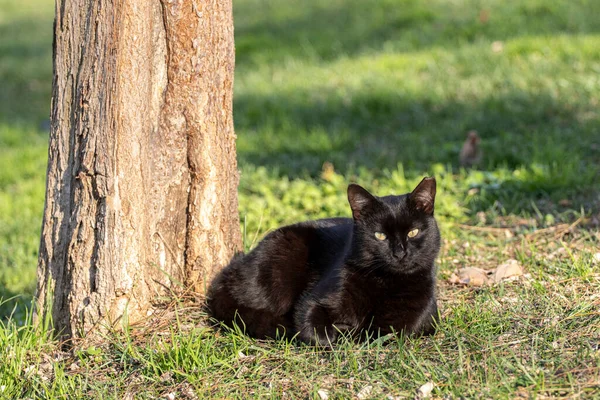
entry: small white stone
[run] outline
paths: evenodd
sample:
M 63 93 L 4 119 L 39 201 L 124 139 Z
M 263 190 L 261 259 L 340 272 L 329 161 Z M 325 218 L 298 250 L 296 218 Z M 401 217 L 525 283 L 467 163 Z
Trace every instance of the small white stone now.
M 363 400 L 369 398 L 370 393 L 371 394 L 373 387 L 374 386 L 368 385 L 364 387 L 358 392 L 357 397 L 359 400 Z
M 422 398 L 428 398 L 431 393 L 434 387 L 434 386 L 433 382 L 427 382 L 418 389 L 418 395 Z
M 321 389 L 317 391 L 318 395 L 321 400 L 327 400 L 329 397 L 328 391 L 324 389 Z

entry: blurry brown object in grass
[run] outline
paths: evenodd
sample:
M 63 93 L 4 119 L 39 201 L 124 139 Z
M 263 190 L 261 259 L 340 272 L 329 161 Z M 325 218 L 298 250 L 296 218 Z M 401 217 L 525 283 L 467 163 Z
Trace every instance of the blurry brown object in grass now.
M 462 147 L 459 158 L 461 166 L 466 167 L 473 167 L 477 166 L 481 163 L 482 157 L 482 151 L 480 145 L 480 138 L 476 130 L 470 130 L 468 134 L 467 138 Z

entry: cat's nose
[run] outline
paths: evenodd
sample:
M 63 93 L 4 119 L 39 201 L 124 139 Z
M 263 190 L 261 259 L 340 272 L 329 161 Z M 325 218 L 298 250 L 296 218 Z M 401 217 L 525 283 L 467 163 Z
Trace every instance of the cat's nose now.
M 395 249 L 397 250 L 393 252 L 393 257 L 398 260 L 400 261 L 401 260 L 406 256 L 406 251 L 403 249 Z

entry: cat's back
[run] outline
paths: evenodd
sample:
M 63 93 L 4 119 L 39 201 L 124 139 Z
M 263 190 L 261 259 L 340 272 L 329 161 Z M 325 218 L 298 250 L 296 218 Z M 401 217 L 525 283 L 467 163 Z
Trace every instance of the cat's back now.
M 332 218 L 310 221 L 314 232 L 309 243 L 309 267 L 320 270 L 327 269 L 337 263 L 345 257 L 350 248 L 352 237 L 353 227 L 352 220 L 348 218 Z
M 258 244 L 256 248 L 246 255 L 247 259 L 260 261 L 288 259 L 296 264 L 310 264 L 307 266 L 314 266 L 321 263 L 323 256 L 327 257 L 331 255 L 336 257 L 346 248 L 350 241 L 352 233 L 352 220 L 348 218 L 330 218 L 324 219 L 307 221 L 281 227 L 271 232 Z
M 317 282 L 329 267 L 343 258 L 349 245 L 352 233 L 352 221 L 347 218 L 331 218 L 304 222 L 281 227 L 267 234 L 259 244 L 249 253 L 236 256 L 213 281 L 208 291 L 207 302 L 212 315 L 219 319 L 227 321 L 233 319 L 236 312 L 242 316 L 246 325 L 250 328 L 254 319 L 262 325 L 269 325 L 270 321 L 265 323 L 265 314 L 272 322 L 290 312 L 299 296 L 309 287 Z

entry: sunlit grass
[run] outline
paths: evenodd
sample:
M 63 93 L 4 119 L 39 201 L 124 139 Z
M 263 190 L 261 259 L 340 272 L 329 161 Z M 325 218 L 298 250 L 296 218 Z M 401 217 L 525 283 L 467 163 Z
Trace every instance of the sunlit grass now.
M 600 240 L 600 116 L 597 112 L 600 94 L 600 2 L 549 0 L 506 2 L 494 0 L 375 1 L 347 0 L 291 2 L 280 0 L 234 0 L 237 58 L 234 111 L 241 176 L 239 195 L 241 225 L 247 250 L 269 230 L 286 223 L 331 216 L 350 216 L 345 193 L 347 183 L 356 181 L 376 194 L 405 193 L 425 175 L 437 176 L 436 213 L 444 239 L 439 264 L 441 322 L 437 334 L 429 338 L 389 338 L 365 344 L 341 342 L 334 352 L 286 342 L 254 341 L 238 331 L 212 330 L 198 307 L 180 303 L 155 317 L 150 325 L 107 335 L 104 343 L 84 343 L 71 352 L 61 352 L 42 327 L 33 327 L 28 315 L 33 294 L 44 196 L 51 69 L 51 42 L 53 2 L 44 0 L 0 0 L 0 299 L 0 358 L 0 398 L 164 398 L 171 393 L 177 398 L 317 397 L 325 389 L 331 398 L 349 398 L 364 392 L 375 398 L 414 397 L 421 384 L 434 382 L 433 396 L 459 398 L 512 398 L 518 396 L 595 397 L 600 386 L 600 297 L 600 261 L 596 261 Z M 447 281 L 456 268 L 470 266 L 490 269 L 513 257 L 524 267 L 526 277 L 480 288 L 452 286 Z M 467 130 L 476 129 L 482 138 L 483 162 L 479 169 L 465 170 L 458 166 L 458 154 Z

